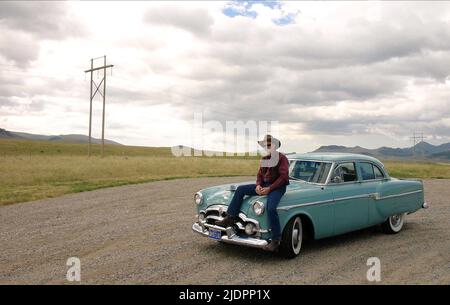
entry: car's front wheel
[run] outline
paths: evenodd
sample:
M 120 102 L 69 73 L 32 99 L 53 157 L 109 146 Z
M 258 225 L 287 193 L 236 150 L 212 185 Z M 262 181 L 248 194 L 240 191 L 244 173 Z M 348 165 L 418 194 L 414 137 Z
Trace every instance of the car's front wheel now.
M 401 231 L 402 227 L 403 227 L 406 214 L 407 213 L 401 213 L 403 214 L 398 214 L 390 216 L 382 225 L 382 227 L 383 231 L 387 234 L 395 234 Z
M 293 258 L 299 255 L 301 249 L 303 238 L 303 230 L 301 218 L 297 216 L 292 218 L 285 227 L 282 236 L 282 240 L 280 246 L 280 254 L 287 258 Z

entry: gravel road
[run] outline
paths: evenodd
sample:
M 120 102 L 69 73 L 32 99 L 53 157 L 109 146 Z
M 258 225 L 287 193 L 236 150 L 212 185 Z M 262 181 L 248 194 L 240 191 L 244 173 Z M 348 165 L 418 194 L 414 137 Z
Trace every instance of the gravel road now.
M 191 227 L 195 215 L 192 194 L 200 188 L 225 183 L 252 180 L 252 177 L 184 179 L 118 187 L 67 195 L 62 197 L 0 207 L 0 284 L 66 284 L 67 258 L 74 256 L 81 259 L 81 284 L 129 284 L 133 283 L 170 284 L 366 284 L 367 258 L 376 256 L 381 259 L 381 284 L 395 283 L 426 284 L 450 284 L 450 180 L 425 180 L 426 200 L 431 203 L 431 207 L 408 216 L 402 232 L 396 235 L 384 235 L 379 228 L 371 228 L 336 237 L 310 242 L 304 245 L 300 256 L 292 260 L 286 260 L 260 250 L 218 243 L 202 237 L 192 232 Z

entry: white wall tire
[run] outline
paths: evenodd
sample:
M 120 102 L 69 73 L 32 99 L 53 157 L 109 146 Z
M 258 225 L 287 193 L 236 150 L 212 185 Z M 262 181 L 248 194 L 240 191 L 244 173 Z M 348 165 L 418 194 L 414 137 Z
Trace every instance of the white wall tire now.
M 280 246 L 280 252 L 284 257 L 289 258 L 293 258 L 299 255 L 300 253 L 303 240 L 303 227 L 302 222 L 300 216 L 296 216 L 291 219 L 288 223 L 284 229 Z
M 401 231 L 403 227 L 406 215 L 406 213 L 401 213 L 403 214 L 398 214 L 390 216 L 382 225 L 383 231 L 388 234 L 395 234 Z

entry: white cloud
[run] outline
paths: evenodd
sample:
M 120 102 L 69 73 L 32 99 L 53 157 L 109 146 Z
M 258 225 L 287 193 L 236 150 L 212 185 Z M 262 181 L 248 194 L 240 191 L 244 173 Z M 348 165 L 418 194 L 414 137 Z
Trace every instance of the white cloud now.
M 375 2 L 286 2 L 274 8 L 259 4 L 252 5 L 255 16 L 226 16 L 223 11 L 228 2 L 76 2 L 49 4 L 44 18 L 29 15 L 34 6 L 27 2 L 0 4 L 0 121 L 4 128 L 31 132 L 54 133 L 87 133 L 88 90 L 89 82 L 84 80 L 83 70 L 88 68 L 90 58 L 106 54 L 109 62 L 115 65 L 107 84 L 107 137 L 127 144 L 165 146 L 183 143 L 194 111 L 202 111 L 208 120 L 278 120 L 281 124 L 281 135 L 286 151 L 307 151 L 323 144 L 357 145 L 371 147 L 386 145 L 406 146 L 413 131 L 423 131 L 438 142 L 450 141 L 449 119 L 450 114 L 448 73 L 450 66 L 450 39 L 448 29 L 450 18 L 450 5 L 442 2 L 431 5 L 418 2 L 385 3 Z M 286 25 L 278 25 L 273 21 L 292 13 L 296 15 Z M 70 22 L 60 25 L 60 15 L 67 17 Z M 100 128 L 99 116 L 94 119 L 96 133 Z M 96 100 L 95 115 L 99 114 L 100 100 Z

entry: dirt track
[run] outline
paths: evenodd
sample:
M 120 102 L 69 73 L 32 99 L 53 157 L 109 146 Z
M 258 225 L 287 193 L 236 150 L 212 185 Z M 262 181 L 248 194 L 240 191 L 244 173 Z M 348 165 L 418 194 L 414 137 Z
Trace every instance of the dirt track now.
M 252 177 L 183 179 L 119 187 L 69 195 L 51 199 L 0 207 L 0 284 L 25 283 L 66 283 L 66 259 L 73 256 L 81 258 L 81 283 L 100 283 L 199 284 L 349 284 L 366 283 L 367 259 L 373 256 L 380 257 L 382 283 L 450 284 L 450 180 L 430 180 L 425 182 L 426 200 L 431 203 L 431 208 L 408 216 L 402 232 L 396 235 L 385 235 L 376 227 L 336 237 L 310 242 L 304 245 L 300 256 L 292 260 L 286 260 L 260 250 L 218 243 L 201 237 L 190 230 L 194 217 L 193 193 L 200 188 L 223 183 L 252 180 Z

